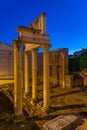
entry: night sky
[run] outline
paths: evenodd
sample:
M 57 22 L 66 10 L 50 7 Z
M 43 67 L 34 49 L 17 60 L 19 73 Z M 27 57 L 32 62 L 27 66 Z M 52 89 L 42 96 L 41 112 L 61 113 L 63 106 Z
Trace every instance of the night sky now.
M 27 26 L 32 23 L 33 20 L 43 12 L 46 12 L 47 16 L 47 34 L 50 35 L 52 47 L 51 49 L 55 49 L 64 47 L 69 49 L 69 53 L 71 53 L 74 51 L 87 47 L 87 0 L 0 0 L 0 42 L 4 42 L 10 44 L 11 44 L 11 41 L 15 39 L 18 35 L 18 34 L 16 31 L 17 27 L 20 26 Z

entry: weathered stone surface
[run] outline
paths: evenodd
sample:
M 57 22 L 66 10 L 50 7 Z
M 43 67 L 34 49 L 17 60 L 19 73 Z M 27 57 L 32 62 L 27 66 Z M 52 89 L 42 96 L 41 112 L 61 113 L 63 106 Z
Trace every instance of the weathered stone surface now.
M 66 128 L 72 124 L 73 123 L 77 121 L 78 117 L 73 115 L 69 115 L 65 116 L 61 115 L 62 116 L 59 116 L 51 120 L 43 125 L 43 127 L 47 130 L 64 130 L 64 128 Z
M 65 78 L 66 78 L 66 88 L 72 88 L 73 86 L 73 75 L 67 74 Z
M 84 87 L 85 86 L 87 86 L 87 69 L 83 69 L 80 74 L 83 78 Z

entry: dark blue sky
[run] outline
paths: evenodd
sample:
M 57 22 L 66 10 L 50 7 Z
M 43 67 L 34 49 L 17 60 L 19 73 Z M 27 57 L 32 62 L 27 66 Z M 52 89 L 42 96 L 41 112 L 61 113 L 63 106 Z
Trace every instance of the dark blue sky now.
M 50 35 L 52 47 L 52 49 L 55 49 L 63 47 L 69 48 L 69 53 L 71 53 L 75 50 L 78 50 L 82 48 L 86 48 L 87 46 L 87 0 L 1 0 L 0 3 L 0 41 L 3 42 L 10 44 L 11 44 L 11 41 L 15 39 L 18 34 L 16 31 L 17 27 L 22 25 L 26 26 L 30 24 L 37 16 L 41 14 L 41 12 L 46 12 L 47 16 L 47 34 Z

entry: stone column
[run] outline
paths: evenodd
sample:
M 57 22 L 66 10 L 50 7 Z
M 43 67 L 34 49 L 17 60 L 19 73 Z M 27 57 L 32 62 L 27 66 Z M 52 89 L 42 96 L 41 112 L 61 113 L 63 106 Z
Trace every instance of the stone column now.
M 49 108 L 50 104 L 50 92 L 49 79 L 49 46 L 47 45 L 46 44 L 43 48 L 44 52 L 43 53 L 43 75 L 44 73 L 43 78 L 44 85 L 43 92 L 43 109 L 46 110 Z
M 37 49 L 32 49 L 32 100 L 35 101 L 37 100 Z
M 21 86 L 22 90 L 24 88 L 24 84 L 23 71 L 22 58 L 22 51 L 19 51 L 19 60 L 20 64 L 19 62 L 20 66 L 20 74 Z
M 62 88 L 65 88 L 65 57 L 63 53 L 61 53 L 61 70 L 60 71 L 61 75 L 61 79 L 59 80 L 61 80 L 60 84 Z
M 29 65 L 28 61 L 29 57 L 28 52 L 26 52 L 24 53 L 25 57 L 25 94 L 29 94 Z
M 20 70 L 21 64 L 20 63 L 21 59 L 20 61 L 21 56 L 20 58 L 20 52 L 19 48 L 20 48 L 18 44 L 20 44 L 16 41 L 13 41 L 14 49 L 14 120 L 18 122 L 23 120 L 24 118 L 22 110 L 22 90 L 21 85 Z
M 58 82 L 57 81 L 57 77 L 58 79 L 57 75 L 58 71 L 57 73 L 57 63 L 56 59 L 57 61 L 56 55 L 55 53 L 53 59 L 54 57 L 54 59 L 53 72 L 53 82 L 56 86 Z

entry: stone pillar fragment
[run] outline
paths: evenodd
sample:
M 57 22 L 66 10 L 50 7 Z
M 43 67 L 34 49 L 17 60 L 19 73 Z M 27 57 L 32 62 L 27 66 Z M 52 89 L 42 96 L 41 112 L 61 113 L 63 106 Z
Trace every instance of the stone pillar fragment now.
M 87 76 L 84 76 L 83 79 L 84 86 L 87 86 Z
M 65 77 L 66 81 L 66 88 L 72 88 L 73 86 L 73 75 L 69 74 L 68 73 Z

